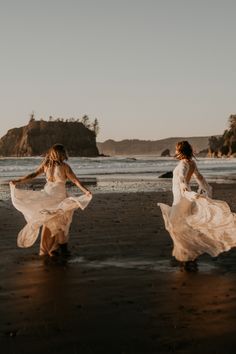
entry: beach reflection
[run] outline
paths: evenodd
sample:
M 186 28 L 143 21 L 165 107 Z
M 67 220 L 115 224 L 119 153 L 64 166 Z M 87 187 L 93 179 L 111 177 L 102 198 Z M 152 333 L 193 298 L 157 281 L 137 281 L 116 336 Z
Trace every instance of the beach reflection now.
M 92 261 L 83 257 L 75 257 L 67 261 L 27 256 L 18 259 L 16 276 L 5 280 L 5 306 L 2 312 L 2 318 L 7 318 L 2 330 L 8 338 L 12 332 L 16 338 L 15 345 L 23 338 L 30 336 L 36 340 L 45 337 L 56 337 L 62 340 L 65 335 L 83 341 L 94 339 L 95 343 L 102 340 L 95 335 L 95 327 L 105 344 L 105 332 L 115 330 L 112 334 L 116 341 L 120 335 L 118 345 L 122 346 L 122 338 L 143 338 L 142 346 L 152 343 L 153 348 L 161 348 L 163 353 L 172 351 L 177 352 L 183 350 L 190 353 L 199 353 L 200 349 L 210 343 L 213 351 L 220 345 L 221 337 L 226 338 L 235 328 L 236 294 L 236 285 L 234 273 L 223 272 L 222 267 L 214 262 L 199 262 L 199 271 L 195 273 L 182 272 L 180 268 L 171 266 L 169 260 L 153 260 L 133 258 L 110 258 Z M 100 320 L 105 327 L 99 327 Z M 130 339 L 129 345 L 134 344 Z M 44 345 L 42 340 L 39 347 Z

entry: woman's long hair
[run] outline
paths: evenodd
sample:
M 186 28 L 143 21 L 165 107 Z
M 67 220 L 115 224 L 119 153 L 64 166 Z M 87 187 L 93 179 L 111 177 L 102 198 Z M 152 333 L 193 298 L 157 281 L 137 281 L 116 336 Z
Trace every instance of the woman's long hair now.
M 65 148 L 62 144 L 54 144 L 48 151 L 45 156 L 43 163 L 44 165 L 47 169 L 50 169 L 50 176 L 53 177 L 55 165 L 62 165 L 62 163 L 66 160 L 68 160 L 68 155 Z
M 191 160 L 194 155 L 193 149 L 189 142 L 187 141 L 181 141 L 176 144 L 176 152 L 175 157 L 180 160 L 182 159 L 186 159 Z

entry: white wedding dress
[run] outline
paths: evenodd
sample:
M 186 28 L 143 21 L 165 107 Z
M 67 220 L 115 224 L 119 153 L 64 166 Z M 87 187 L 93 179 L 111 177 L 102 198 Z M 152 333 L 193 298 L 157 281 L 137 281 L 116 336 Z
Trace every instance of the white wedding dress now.
M 186 261 L 193 260 L 200 255 L 204 253 L 208 253 L 213 257 L 236 246 L 236 214 L 232 213 L 227 203 L 223 201 L 211 199 L 211 188 L 199 172 L 194 161 L 191 161 L 191 165 L 187 160 L 181 160 L 173 172 L 173 203 L 172 207 L 162 203 L 158 203 L 161 209 L 166 228 L 171 236 L 174 245 L 172 254 L 178 261 Z M 191 191 L 189 183 L 192 173 L 199 186 L 198 193 Z
M 46 172 L 46 177 L 47 181 L 43 190 L 39 191 L 18 189 L 11 182 L 10 184 L 11 196 L 12 202 L 16 209 L 20 211 L 24 216 L 27 223 L 22 230 L 18 233 L 17 244 L 20 247 L 31 247 L 39 236 L 41 226 L 50 230 L 50 236 L 42 234 L 40 246 L 40 255 L 49 254 L 58 248 L 58 240 L 57 236 L 60 232 L 64 232 L 64 242 L 68 242 L 68 233 L 74 211 L 79 208 L 83 209 L 86 208 L 92 197 L 84 195 L 77 197 L 67 195 L 65 185 L 67 177 L 66 176 L 61 165 L 55 166 L 53 177 L 53 182 L 49 181 L 49 173 Z

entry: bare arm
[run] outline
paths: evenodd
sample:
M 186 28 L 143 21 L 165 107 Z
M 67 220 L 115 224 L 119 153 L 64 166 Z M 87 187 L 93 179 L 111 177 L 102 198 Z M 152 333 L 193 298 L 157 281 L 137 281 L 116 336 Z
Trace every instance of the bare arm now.
M 25 176 L 18 179 L 13 180 L 10 182 L 14 184 L 14 185 L 22 183 L 24 183 L 28 182 L 33 179 L 39 175 L 44 173 L 44 168 L 43 164 L 41 165 L 40 165 L 36 171 L 29 174 Z
M 91 195 L 91 192 L 84 186 L 82 184 L 79 179 L 78 179 L 69 165 L 65 164 L 65 167 L 66 177 L 72 182 L 79 188 L 80 188 L 81 191 L 87 195 Z

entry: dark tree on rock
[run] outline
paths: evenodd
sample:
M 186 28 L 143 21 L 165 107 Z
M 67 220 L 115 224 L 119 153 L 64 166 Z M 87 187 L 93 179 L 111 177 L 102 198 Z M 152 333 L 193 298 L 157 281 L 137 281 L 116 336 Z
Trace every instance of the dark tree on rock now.
M 213 136 L 209 138 L 209 155 L 212 157 L 227 156 L 231 156 L 231 155 L 236 153 L 236 114 L 232 114 L 228 119 L 229 128 L 224 131 L 223 135 L 219 137 Z
M 81 120 L 81 122 L 85 127 L 90 128 L 90 120 L 88 116 L 86 115 L 84 115 Z
M 229 124 L 230 130 L 234 130 L 232 131 L 236 132 L 236 114 L 232 114 L 231 116 L 230 114 L 229 120 Z
M 33 110 L 32 113 L 30 115 L 29 123 L 32 122 L 36 121 L 35 120 L 35 113 Z
M 229 156 L 235 153 L 236 153 L 236 116 L 235 114 L 231 114 L 228 120 L 229 125 L 229 129 L 225 130 L 221 138 L 222 140 L 222 144 L 219 149 L 221 155 Z
M 229 155 L 234 154 L 236 151 L 236 115 L 234 114 L 229 116 L 229 128 L 228 133 L 226 139 L 226 145 L 228 146 L 229 150 Z
M 209 156 L 212 157 L 219 157 L 219 153 L 220 145 L 221 143 L 219 138 L 215 136 L 211 136 L 209 139 Z
M 95 118 L 93 124 L 92 122 L 91 127 L 95 134 L 95 136 L 97 136 L 100 130 L 99 123 L 97 118 Z

